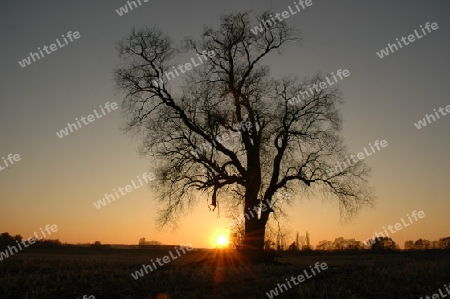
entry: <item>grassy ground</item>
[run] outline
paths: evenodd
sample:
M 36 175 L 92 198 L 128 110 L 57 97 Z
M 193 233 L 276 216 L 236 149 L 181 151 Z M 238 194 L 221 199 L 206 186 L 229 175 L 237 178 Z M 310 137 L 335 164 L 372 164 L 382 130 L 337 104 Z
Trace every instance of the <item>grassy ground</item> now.
M 214 250 L 194 250 L 144 276 L 136 280 L 130 275 L 152 260 L 168 254 L 167 250 L 107 250 L 95 251 L 87 249 L 72 250 L 34 251 L 29 250 L 12 256 L 0 262 L 0 298 L 25 298 L 29 299 L 42 298 L 81 298 L 85 295 L 94 295 L 96 299 L 107 298 L 270 298 L 265 294 L 293 276 L 297 276 L 317 262 L 325 262 L 330 268 L 281 294 L 275 298 L 418 298 L 436 293 L 450 282 L 450 252 L 405 253 L 385 254 L 356 253 L 352 254 L 312 254 L 306 255 L 285 253 L 278 259 L 279 263 L 270 265 L 251 265 L 244 263 L 236 264 L 240 257 L 229 252 L 218 255 Z

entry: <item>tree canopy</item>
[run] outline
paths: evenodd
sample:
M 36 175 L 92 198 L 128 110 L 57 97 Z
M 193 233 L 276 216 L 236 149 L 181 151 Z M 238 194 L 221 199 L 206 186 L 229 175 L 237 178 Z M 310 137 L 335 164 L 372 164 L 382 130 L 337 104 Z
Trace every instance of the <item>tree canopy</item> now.
M 270 73 L 270 67 L 265 64 L 270 54 L 279 52 L 290 43 L 300 42 L 301 38 L 297 31 L 283 21 L 265 29 L 259 34 L 253 34 L 250 29 L 269 16 L 270 12 L 254 16 L 248 12 L 223 15 L 218 29 L 206 27 L 199 40 L 187 36 L 182 47 L 177 47 L 174 41 L 157 28 L 134 29 L 129 36 L 119 43 L 118 51 L 122 60 L 115 72 L 117 86 L 125 95 L 122 105 L 127 120 L 126 131 L 140 136 L 140 153 L 151 157 L 156 171 L 158 199 L 166 206 L 160 213 L 159 224 L 165 225 L 174 221 L 200 194 L 206 194 L 213 210 L 223 203 L 240 209 L 245 213 L 254 210 L 256 215 L 245 219 L 244 248 L 263 250 L 265 227 L 271 213 L 284 206 L 275 204 L 277 192 L 297 194 L 296 198 L 318 192 L 327 198 L 338 200 L 342 216 L 352 216 L 363 206 L 373 201 L 373 195 L 367 184 L 369 170 L 362 160 L 334 173 L 326 172 L 338 162 L 347 160 L 349 154 L 341 136 L 342 120 L 338 106 L 344 102 L 337 84 L 320 90 L 310 87 L 327 79 L 320 73 L 308 78 L 289 77 L 275 78 Z M 203 62 L 183 74 L 183 83 L 177 87 L 168 80 L 168 72 L 174 72 L 176 56 L 183 51 Z M 310 91 L 310 96 L 292 105 L 291 97 Z

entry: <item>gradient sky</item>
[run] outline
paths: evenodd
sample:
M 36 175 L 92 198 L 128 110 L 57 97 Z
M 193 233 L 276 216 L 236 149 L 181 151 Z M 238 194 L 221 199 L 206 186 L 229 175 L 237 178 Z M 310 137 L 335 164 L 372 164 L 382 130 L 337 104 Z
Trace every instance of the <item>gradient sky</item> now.
M 157 231 L 155 223 L 157 205 L 152 195 L 152 185 L 138 189 L 98 211 L 92 204 L 114 188 L 126 186 L 133 178 L 151 169 L 152 161 L 138 157 L 137 151 L 138 141 L 120 132 L 124 122 L 119 109 L 60 140 L 55 133 L 78 117 L 85 116 L 108 101 L 120 103 L 123 97 L 114 88 L 113 71 L 119 61 L 114 43 L 128 35 L 132 27 L 157 26 L 180 42 L 186 35 L 199 37 L 204 25 L 218 26 L 221 14 L 253 9 L 258 12 L 271 8 L 279 13 L 295 1 L 150 1 L 120 17 L 115 10 L 127 3 L 121 0 L 101 1 L 50 1 L 40 2 L 28 1 L 3 1 L 0 5 L 0 39 L 2 46 L 0 58 L 0 157 L 18 153 L 23 159 L 0 173 L 0 230 L 28 237 L 47 224 L 58 224 L 59 231 L 50 237 L 71 243 L 100 241 L 106 243 L 136 244 L 141 236 L 168 244 L 190 243 L 195 247 L 212 247 L 212 237 L 231 221 L 223 216 L 209 211 L 205 201 L 200 200 L 192 212 L 184 216 L 182 226 L 177 230 Z M 288 19 L 288 23 L 300 29 L 304 43 L 288 45 L 279 55 L 272 55 L 269 61 L 273 76 L 294 74 L 300 77 L 346 69 L 352 74 L 340 83 L 345 99 L 342 111 L 344 121 L 343 134 L 350 150 L 357 153 L 374 140 L 388 140 L 388 147 L 364 160 L 374 171 L 369 183 L 376 188 L 377 198 L 375 208 L 365 208 L 350 223 L 340 224 L 337 204 L 332 202 L 322 203 L 321 197 L 299 198 L 288 212 L 290 218 L 284 221 L 294 241 L 295 233 L 309 231 L 312 244 L 338 237 L 365 239 L 415 210 L 423 210 L 427 217 L 390 236 L 402 246 L 406 240 L 422 238 L 433 240 L 450 235 L 449 141 L 450 115 L 419 130 L 413 124 L 436 109 L 450 104 L 448 91 L 450 40 L 450 1 L 313 1 L 313 5 Z M 49 45 L 67 31 L 80 31 L 81 38 L 23 69 L 17 62 L 44 45 Z M 375 53 L 396 39 L 411 34 L 427 22 L 437 22 L 440 28 L 381 60 Z

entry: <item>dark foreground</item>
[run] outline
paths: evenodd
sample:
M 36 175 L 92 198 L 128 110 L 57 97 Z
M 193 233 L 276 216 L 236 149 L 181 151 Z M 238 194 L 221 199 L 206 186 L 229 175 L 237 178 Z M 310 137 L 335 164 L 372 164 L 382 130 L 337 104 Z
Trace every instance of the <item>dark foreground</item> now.
M 444 285 L 450 286 L 450 252 L 403 253 L 383 254 L 363 253 L 325 254 L 321 253 L 299 254 L 286 253 L 277 258 L 278 263 L 269 265 L 251 265 L 243 261 L 232 251 L 218 253 L 213 250 L 194 250 L 137 279 L 130 275 L 146 264 L 150 264 L 150 260 L 167 255 L 167 250 L 106 250 L 72 249 L 70 250 L 38 250 L 19 253 L 0 262 L 0 298 L 25 298 L 30 299 L 43 298 L 47 299 L 78 298 L 93 296 L 97 299 L 108 298 L 269 298 L 266 293 L 295 276 L 303 274 L 306 269 L 311 276 L 310 265 L 324 262 L 328 265 L 327 269 L 296 286 L 291 282 L 291 288 L 282 292 L 278 289 L 279 296 L 271 295 L 275 298 L 416 298 L 431 296 L 440 290 L 447 295 Z

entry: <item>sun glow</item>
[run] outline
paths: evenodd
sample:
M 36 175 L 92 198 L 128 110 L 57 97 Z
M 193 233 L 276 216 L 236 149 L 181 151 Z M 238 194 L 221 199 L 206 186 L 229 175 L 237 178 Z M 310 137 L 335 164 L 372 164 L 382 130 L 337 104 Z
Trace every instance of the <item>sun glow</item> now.
M 208 238 L 209 240 L 210 248 L 223 248 L 228 247 L 230 242 L 229 238 L 230 232 L 228 229 L 224 228 L 212 228 L 212 231 Z
M 222 247 L 224 247 L 228 245 L 228 238 L 226 237 L 227 236 L 221 235 L 217 237 L 216 242 L 217 246 Z

